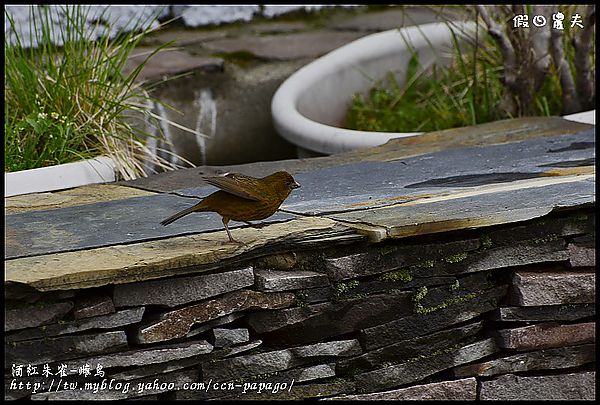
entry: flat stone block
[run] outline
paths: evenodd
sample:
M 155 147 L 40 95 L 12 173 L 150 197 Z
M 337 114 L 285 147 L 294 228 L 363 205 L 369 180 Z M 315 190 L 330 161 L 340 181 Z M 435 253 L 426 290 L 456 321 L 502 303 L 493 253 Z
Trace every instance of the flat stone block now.
M 249 332 L 247 328 L 228 329 L 216 328 L 211 331 L 212 339 L 213 343 L 215 347 L 224 347 L 249 341 Z
M 526 306 L 538 306 L 551 305 L 570 304 L 595 303 L 595 273 L 567 272 L 538 272 L 516 271 L 513 276 L 513 288 L 514 296 L 513 301 L 515 305 Z
M 466 345 L 458 349 L 449 350 L 440 354 L 427 356 L 423 358 L 415 358 L 414 360 L 355 375 L 357 387 L 357 391 L 363 393 L 377 391 L 384 389 L 420 381 L 426 377 L 446 369 L 462 364 L 471 362 L 495 353 L 498 349 L 493 339 L 489 338 L 472 344 Z
M 115 312 L 115 308 L 112 300 L 109 296 L 101 294 L 93 294 L 91 295 L 87 295 L 83 297 L 78 297 L 75 301 L 73 312 L 73 317 L 76 319 L 80 319 L 93 317 L 103 315 L 110 314 Z
M 140 322 L 142 319 L 145 307 L 125 309 L 111 314 L 54 324 L 36 328 L 31 328 L 23 330 L 6 335 L 6 340 L 10 342 L 13 341 L 25 340 L 69 334 L 83 331 L 91 329 L 109 329 Z
M 240 356 L 216 361 L 203 368 L 203 379 L 206 381 L 212 379 L 216 381 L 225 381 L 252 376 L 253 375 L 277 372 L 294 367 L 299 363 L 288 349 L 266 352 L 252 355 Z
M 490 381 L 481 381 L 480 400 L 595 400 L 595 372 L 584 372 L 582 373 L 569 373 L 556 375 L 536 376 L 519 376 L 512 374 L 503 375 Z
M 503 321 L 531 321 L 535 322 L 542 321 L 571 321 L 595 315 L 595 304 L 574 304 L 570 305 L 542 306 L 518 307 L 502 307 L 495 310 L 490 317 L 492 320 Z
M 138 343 L 144 344 L 160 342 L 186 336 L 190 331 L 191 326 L 197 323 L 207 322 L 236 312 L 251 308 L 274 309 L 288 307 L 295 302 L 294 294 L 287 292 L 265 293 L 249 290 L 237 290 L 216 298 L 163 313 L 158 320 L 152 321 L 139 327 L 135 336 Z
M 127 348 L 127 337 L 124 331 L 112 331 L 93 334 L 58 337 L 7 343 L 5 347 L 5 367 L 12 363 L 19 364 L 38 364 L 49 363 L 83 357 L 99 353 L 120 351 Z
M 324 399 L 328 400 L 345 400 L 349 401 L 356 400 L 447 400 L 451 401 L 464 400 L 476 400 L 477 392 L 477 380 L 474 378 L 466 378 L 461 380 L 449 381 L 445 381 L 421 385 L 416 385 L 412 387 L 388 391 L 378 392 L 366 394 L 338 396 Z
M 550 370 L 577 367 L 595 361 L 595 344 L 587 344 L 585 345 L 571 346 L 523 353 L 483 362 L 468 365 L 455 368 L 453 371 L 454 376 L 458 377 L 477 376 L 488 376 L 536 370 Z
M 294 356 L 302 358 L 311 357 L 331 356 L 338 357 L 344 357 L 358 355 L 362 353 L 362 350 L 359 342 L 356 338 L 352 340 L 338 341 L 334 341 L 322 343 L 318 343 L 310 345 L 290 348 L 290 350 Z
M 319 273 L 308 271 L 290 271 L 268 270 L 255 270 L 255 285 L 258 290 L 263 291 L 283 291 L 288 290 L 321 287 L 329 285 L 329 281 L 326 275 Z
M 576 244 L 570 244 L 566 247 L 569 253 L 569 262 L 571 267 L 595 267 L 595 247 L 585 246 L 580 245 Z
M 247 267 L 243 269 L 226 272 L 187 277 L 180 277 L 117 285 L 114 287 L 113 298 L 116 307 L 144 305 L 162 305 L 172 307 L 207 298 L 254 285 L 254 275 L 252 267 Z
M 511 329 L 505 329 L 497 331 L 498 337 L 498 345 L 502 348 L 513 349 L 522 351 L 576 345 L 595 342 L 595 323 L 591 322 L 567 325 L 560 325 L 556 323 L 546 323 Z
M 5 324 L 4 328 L 5 332 L 15 330 L 39 326 L 52 323 L 63 318 L 74 306 L 73 302 L 60 302 L 47 304 L 39 303 L 25 307 L 27 308 L 11 309 L 5 310 Z

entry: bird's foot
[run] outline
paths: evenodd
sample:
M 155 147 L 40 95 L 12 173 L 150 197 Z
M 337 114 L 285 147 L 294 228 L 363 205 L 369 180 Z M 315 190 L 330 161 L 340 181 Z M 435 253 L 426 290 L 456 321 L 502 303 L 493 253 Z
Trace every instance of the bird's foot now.
M 259 224 L 254 224 L 250 222 L 246 221 L 243 222 L 250 226 L 252 226 L 251 227 L 259 229 L 267 225 L 263 223 Z

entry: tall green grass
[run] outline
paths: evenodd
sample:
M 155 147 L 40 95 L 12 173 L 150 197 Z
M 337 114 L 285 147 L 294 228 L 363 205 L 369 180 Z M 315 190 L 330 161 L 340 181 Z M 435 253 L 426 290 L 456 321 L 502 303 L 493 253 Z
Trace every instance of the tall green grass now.
M 164 170 L 175 169 L 174 165 L 149 150 L 145 144 L 148 134 L 132 127 L 125 117 L 133 112 L 156 118 L 148 107 L 149 94 L 136 79 L 145 64 L 160 48 L 147 56 L 146 60 L 128 75 L 121 73 L 131 52 L 148 32 L 146 21 L 137 21 L 135 29 L 127 33 L 121 33 L 111 40 L 107 34 L 97 39 L 90 36 L 88 20 L 90 9 L 85 6 L 63 7 L 64 21 L 60 31 L 54 31 L 51 10 L 43 5 L 36 9 L 30 8 L 30 30 L 33 34 L 28 41 L 16 35 L 12 43 L 5 43 L 5 171 L 23 170 L 70 162 L 100 155 L 109 155 L 115 162 L 120 177 L 127 180 L 147 175 L 144 162 L 150 161 Z M 100 30 L 103 19 L 100 15 L 92 32 Z M 15 23 L 5 9 L 8 22 L 15 31 Z

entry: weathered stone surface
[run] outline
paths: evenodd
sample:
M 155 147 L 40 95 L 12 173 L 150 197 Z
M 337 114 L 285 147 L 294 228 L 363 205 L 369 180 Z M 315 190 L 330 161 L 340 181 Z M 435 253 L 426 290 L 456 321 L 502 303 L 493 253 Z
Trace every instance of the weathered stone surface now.
M 352 356 L 361 354 L 362 350 L 359 341 L 355 339 L 352 340 L 334 341 L 303 346 L 295 347 L 289 349 L 294 356 L 302 358 L 311 357 L 329 356 L 342 357 Z
M 461 241 L 434 244 L 405 246 L 391 245 L 379 248 L 372 248 L 367 251 L 341 257 L 325 259 L 325 271 L 331 280 L 337 281 L 396 270 L 402 267 L 413 265 L 417 265 L 426 261 L 439 259 L 462 252 L 476 250 L 480 245 L 479 239 L 470 239 Z
M 567 272 L 540 272 L 516 271 L 513 275 L 513 292 L 511 303 L 520 306 L 538 306 L 551 305 L 570 304 L 595 303 L 595 273 Z
M 228 324 L 244 316 L 244 313 L 233 313 L 214 320 L 200 325 L 192 328 L 186 335 L 185 337 L 188 338 L 195 336 L 213 328 L 227 324 Z
M 252 376 L 253 375 L 270 373 L 285 370 L 301 364 L 287 348 L 283 350 L 273 351 L 251 355 L 241 356 L 220 360 L 210 364 L 210 366 L 203 368 L 203 379 L 206 380 L 212 379 L 216 381 L 225 381 Z
M 308 304 L 312 304 L 331 300 L 334 293 L 332 287 L 324 287 L 305 289 L 293 292 L 296 297 L 296 301 L 298 306 L 303 306 Z
M 381 274 L 376 280 L 360 280 L 356 286 L 344 291 L 337 294 L 337 299 L 343 299 L 349 296 L 364 294 L 385 293 L 402 289 L 405 290 L 423 287 L 429 287 L 443 285 L 452 285 L 457 280 L 456 276 L 420 277 L 413 277 L 409 270 L 401 270 L 397 272 L 394 271 Z
M 74 319 L 82 319 L 114 313 L 115 309 L 113 302 L 109 296 L 101 294 L 94 294 L 76 298 L 73 310 L 73 315 Z
M 270 332 L 269 338 L 290 344 L 318 342 L 330 337 L 335 336 L 369 327 L 401 317 L 410 315 L 412 311 L 411 292 L 400 292 L 392 294 L 379 294 L 340 302 L 309 305 L 305 307 L 291 308 L 286 310 L 257 312 L 248 315 L 248 323 L 256 333 Z
M 455 283 L 443 286 L 430 288 L 422 288 L 416 291 L 413 296 L 414 306 L 415 313 L 422 313 L 426 314 L 463 301 L 468 301 L 474 298 L 484 290 L 495 286 L 491 281 L 490 272 L 479 272 L 462 277 L 456 279 Z
M 208 321 L 239 311 L 251 308 L 273 309 L 286 307 L 292 305 L 295 300 L 293 293 L 282 292 L 272 293 L 265 293 L 248 290 L 238 290 L 226 294 L 221 297 L 167 312 L 162 314 L 159 319 L 139 327 L 136 334 L 137 342 L 143 344 L 160 342 L 185 336 L 189 332 L 192 325 Z
M 421 385 L 389 391 L 370 393 L 371 394 L 348 395 L 326 398 L 326 400 L 345 400 L 349 401 L 358 400 L 448 400 L 452 401 L 463 400 L 476 400 L 477 390 L 477 380 L 474 378 L 466 378 L 461 380 L 449 381 L 445 381 Z
M 152 395 L 163 393 L 190 383 L 197 381 L 198 377 L 198 370 L 188 370 L 184 371 L 165 374 L 159 377 L 153 376 L 137 380 L 131 381 L 127 391 L 122 381 L 118 390 L 114 384 L 115 389 L 99 389 L 95 392 L 95 388 L 89 389 L 62 390 L 57 392 L 41 392 L 32 396 L 31 399 L 38 400 L 120 400 Z
M 454 376 L 458 377 L 477 376 L 486 376 L 535 370 L 545 370 L 569 368 L 578 366 L 595 361 L 595 344 L 588 344 L 582 345 L 543 350 L 518 354 L 478 363 L 468 365 L 455 368 L 453 371 Z
M 92 334 L 39 339 L 8 343 L 5 349 L 5 366 L 13 363 L 30 364 L 34 365 L 78 358 L 100 353 L 120 351 L 127 348 L 127 337 L 124 331 L 112 331 L 107 332 Z
M 447 10 L 431 10 L 426 7 L 412 6 L 406 6 L 401 9 L 380 11 L 361 14 L 355 17 L 333 23 L 334 28 L 342 30 L 377 32 L 415 25 L 426 24 L 431 22 L 455 20 L 458 18 L 453 12 L 452 16 Z
M 413 360 L 356 375 L 356 384 L 358 392 L 370 392 L 402 385 L 422 380 L 424 378 L 437 372 L 462 364 L 471 362 L 499 351 L 493 339 L 489 338 L 484 340 L 455 349 L 449 350 L 423 358 L 416 358 Z
M 571 267 L 591 267 L 595 266 L 595 247 L 591 247 L 582 245 L 574 244 L 568 244 L 567 249 L 569 253 L 569 262 Z
M 535 376 L 519 376 L 512 374 L 506 374 L 492 380 L 480 382 L 480 400 L 595 400 L 595 372 L 584 372 L 582 373 L 572 373 L 555 375 Z
M 179 360 L 205 354 L 211 353 L 214 346 L 203 340 L 153 347 L 149 349 L 132 350 L 113 354 L 103 355 L 85 359 L 85 363 L 89 364 L 93 369 L 99 364 L 104 368 L 124 367 L 133 366 L 145 366 L 158 363 L 162 363 L 174 360 Z M 75 361 L 69 365 L 77 368 L 77 364 L 81 365 L 82 360 L 78 363 Z
M 362 330 L 359 339 L 366 350 L 371 350 L 404 340 L 428 334 L 454 324 L 470 320 L 484 313 L 497 308 L 497 303 L 506 293 L 506 286 L 501 286 L 486 291 L 471 300 L 463 301 L 429 313 L 412 315 Z
M 216 328 L 211 331 L 212 340 L 214 347 L 224 347 L 249 341 L 249 332 L 247 328 L 226 329 L 220 328 Z
M 498 331 L 498 343 L 499 347 L 524 351 L 529 350 L 568 346 L 595 342 L 595 323 L 592 322 L 567 325 L 560 325 L 556 323 L 546 323 L 511 329 L 503 329 Z
M 451 329 L 440 331 L 429 335 L 401 341 L 392 344 L 378 349 L 372 350 L 359 356 L 348 359 L 343 359 L 337 362 L 336 372 L 341 375 L 354 370 L 367 370 L 375 368 L 387 362 L 405 361 L 417 355 L 424 355 L 439 350 L 454 346 L 466 338 L 474 335 L 482 329 L 483 323 L 480 321 L 463 326 Z
M 261 291 L 280 291 L 318 287 L 329 286 L 329 281 L 326 275 L 319 273 L 308 271 L 289 271 L 267 270 L 255 270 L 255 284 L 257 289 Z
M 250 286 L 254 283 L 254 275 L 252 267 L 232 271 L 188 277 L 181 277 L 118 285 L 114 287 L 113 299 L 116 307 L 144 305 L 162 305 L 172 307 L 218 295 Z
M 10 342 L 15 341 L 32 339 L 55 336 L 79 332 L 91 329 L 109 329 L 127 325 L 141 321 L 145 307 L 143 307 L 125 309 L 111 314 L 54 324 L 36 328 L 31 328 L 5 335 L 6 340 Z
M 522 307 L 502 307 L 495 310 L 489 318 L 500 321 L 571 321 L 595 315 L 595 304 L 576 304 L 574 305 L 540 306 Z
M 4 330 L 9 331 L 28 328 L 52 323 L 60 319 L 72 309 L 74 305 L 73 302 L 58 302 L 60 303 L 42 304 L 31 305 L 25 308 L 13 309 L 7 309 L 5 312 L 5 323 Z
M 226 352 L 222 357 L 226 358 L 227 357 L 231 357 L 243 352 L 251 350 L 261 345 L 262 344 L 262 340 L 256 340 L 246 344 L 238 345 L 239 346 L 230 347 L 226 349 L 225 348 Z

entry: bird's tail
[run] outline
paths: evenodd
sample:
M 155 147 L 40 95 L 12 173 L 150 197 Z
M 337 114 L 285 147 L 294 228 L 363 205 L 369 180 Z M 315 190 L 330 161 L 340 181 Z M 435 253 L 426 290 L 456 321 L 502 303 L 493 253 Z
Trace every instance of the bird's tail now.
M 165 226 L 193 212 L 196 212 L 203 211 L 202 207 L 197 204 L 195 205 L 190 207 L 179 212 L 164 220 L 159 223 L 164 226 Z

